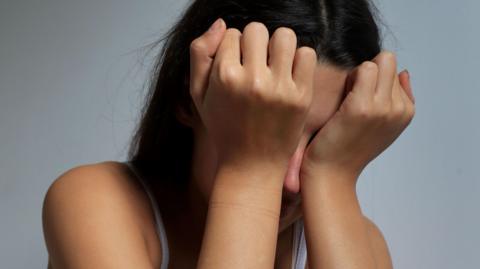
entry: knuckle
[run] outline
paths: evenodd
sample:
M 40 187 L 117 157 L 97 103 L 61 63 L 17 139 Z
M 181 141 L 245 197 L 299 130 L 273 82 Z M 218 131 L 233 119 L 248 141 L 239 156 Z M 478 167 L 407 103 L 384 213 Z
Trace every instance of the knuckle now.
M 392 111 L 393 117 L 400 117 L 404 115 L 405 113 L 405 104 L 404 106 L 403 102 L 397 102 L 392 105 Z
M 392 51 L 384 50 L 386 51 L 382 51 L 381 54 L 382 57 L 385 61 L 392 62 L 396 64 L 396 60 L 397 61 L 395 53 L 391 52 Z
M 250 89 L 254 92 L 259 93 L 257 92 L 262 92 L 265 88 L 266 83 L 264 79 L 260 76 L 256 75 L 253 75 L 250 81 Z
M 291 91 L 295 90 L 297 87 L 296 83 L 295 82 L 292 78 L 287 76 L 288 77 L 283 77 L 277 80 L 277 87 L 281 88 L 282 90 Z
M 360 66 L 358 70 L 359 73 L 375 74 L 378 73 L 378 65 L 375 63 L 371 61 L 364 61 Z
M 299 93 L 296 99 L 298 104 L 297 103 L 297 108 L 301 110 L 301 111 L 305 111 L 309 109 L 312 100 L 310 95 L 306 94 L 305 90 L 304 92 Z
M 206 49 L 206 45 L 204 43 L 202 39 L 198 38 L 194 40 L 190 43 L 190 52 L 194 54 L 200 52 L 204 51 Z
M 372 116 L 372 110 L 371 106 L 365 103 L 364 103 L 357 105 L 355 108 L 355 115 L 357 115 L 357 117 L 363 120 L 366 120 L 371 118 Z
M 373 105 L 374 103 L 373 116 L 371 116 L 377 120 L 384 121 L 388 121 L 393 117 L 395 117 L 394 112 L 395 106 L 394 102 L 388 99 L 389 100 L 385 100 L 378 98 L 374 98 Z
M 378 66 L 376 63 L 368 61 L 366 61 L 361 64 L 358 69 L 358 75 L 361 77 L 375 78 L 378 74 Z
M 226 85 L 231 86 L 235 85 L 238 79 L 239 73 L 238 75 L 238 71 L 234 66 L 227 63 L 220 63 L 218 69 L 218 77 L 220 81 L 221 82 Z
M 373 117 L 378 120 L 388 120 L 391 116 L 391 107 L 388 105 L 384 104 L 376 108 L 373 114 Z
M 284 92 L 287 97 L 288 100 L 293 103 L 293 107 L 302 106 L 304 106 L 304 103 L 307 103 L 309 96 L 307 95 L 308 93 L 306 90 L 298 87 L 296 85 L 292 80 L 285 80 L 281 85 L 282 88 L 278 91 L 283 92 Z

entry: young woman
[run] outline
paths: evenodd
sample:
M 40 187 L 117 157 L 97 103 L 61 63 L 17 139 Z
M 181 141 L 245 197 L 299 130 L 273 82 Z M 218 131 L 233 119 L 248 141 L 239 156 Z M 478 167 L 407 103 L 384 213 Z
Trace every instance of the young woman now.
M 193 2 L 166 37 L 155 69 L 151 88 L 141 121 L 133 140 L 128 162 L 105 162 L 79 166 L 64 173 L 49 188 L 44 201 L 43 223 L 50 268 L 274 268 L 282 269 L 393 268 L 385 240 L 376 225 L 362 214 L 355 191 L 356 180 L 366 165 L 393 143 L 413 118 L 415 110 L 408 72 L 397 73 L 394 53 L 381 51 L 379 32 L 372 13 L 373 7 L 368 1 L 294 0 L 282 1 L 198 0 Z

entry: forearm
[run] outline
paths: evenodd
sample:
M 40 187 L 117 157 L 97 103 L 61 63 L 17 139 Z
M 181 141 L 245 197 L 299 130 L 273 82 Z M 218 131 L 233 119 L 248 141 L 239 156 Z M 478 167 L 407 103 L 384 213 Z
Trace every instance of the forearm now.
M 220 268 L 254 268 L 273 269 L 277 238 L 283 179 L 285 171 L 277 169 L 257 169 L 253 168 L 239 171 L 220 169 L 217 174 L 209 202 L 209 206 L 205 230 L 197 268 L 207 268 L 211 269 Z
M 308 253 L 308 263 L 310 269 L 354 269 L 377 269 L 373 250 L 370 242 L 367 224 L 361 210 L 357 197 L 355 187 L 356 178 L 348 174 L 343 174 L 331 169 L 320 169 L 307 178 L 302 178 L 301 184 L 306 238 Z

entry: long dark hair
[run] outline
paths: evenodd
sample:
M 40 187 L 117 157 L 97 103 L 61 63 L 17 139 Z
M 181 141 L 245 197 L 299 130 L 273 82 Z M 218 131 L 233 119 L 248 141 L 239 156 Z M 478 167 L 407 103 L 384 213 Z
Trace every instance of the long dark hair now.
M 152 72 L 152 79 L 139 124 L 132 138 L 127 158 L 143 176 L 153 184 L 161 182 L 183 189 L 190 178 L 193 142 L 193 130 L 179 121 L 176 116 L 177 108 L 181 107 L 191 115 L 194 113 L 189 93 L 189 68 L 190 61 L 189 50 L 190 44 L 194 39 L 203 34 L 214 21 L 220 17 L 225 21 L 228 28 L 236 28 L 241 31 L 251 21 L 262 22 L 268 28 L 270 35 L 280 26 L 292 28 L 297 36 L 297 47 L 308 46 L 315 49 L 319 60 L 330 63 L 342 68 L 351 69 L 365 61 L 374 58 L 381 50 L 380 32 L 377 24 L 378 18 L 377 10 L 373 3 L 368 0 L 194 0 L 169 31 L 164 34 L 156 44 L 163 43 Z

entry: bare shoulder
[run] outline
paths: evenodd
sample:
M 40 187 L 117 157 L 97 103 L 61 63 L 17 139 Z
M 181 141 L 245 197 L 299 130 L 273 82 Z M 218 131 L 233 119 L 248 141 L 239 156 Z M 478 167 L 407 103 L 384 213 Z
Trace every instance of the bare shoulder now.
M 364 215 L 365 220 L 367 224 L 369 236 L 371 244 L 377 264 L 378 268 L 388 269 L 392 269 L 393 265 L 387 243 L 381 231 L 377 225 L 370 219 Z
M 51 184 L 44 197 L 42 212 L 43 230 L 52 268 L 154 268 L 149 254 L 142 224 L 149 220 L 148 203 L 139 183 L 133 178 L 125 164 L 109 161 L 105 162 L 77 166 L 63 173 Z

